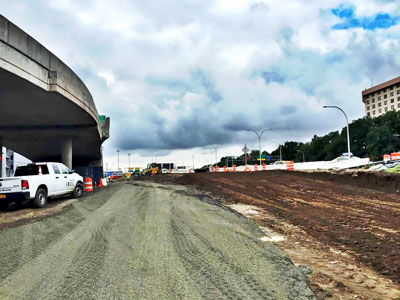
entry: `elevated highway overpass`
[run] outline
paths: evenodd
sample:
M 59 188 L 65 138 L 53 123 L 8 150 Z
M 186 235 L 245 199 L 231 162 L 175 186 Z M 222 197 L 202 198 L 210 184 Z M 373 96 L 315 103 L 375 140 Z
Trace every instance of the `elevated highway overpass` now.
M 101 122 L 93 99 L 87 87 L 71 69 L 45 47 L 0 14 L 0 144 L 17 152 L 34 161 L 60 161 L 71 168 L 76 166 L 101 165 L 102 158 L 101 145 L 109 136 L 109 117 Z

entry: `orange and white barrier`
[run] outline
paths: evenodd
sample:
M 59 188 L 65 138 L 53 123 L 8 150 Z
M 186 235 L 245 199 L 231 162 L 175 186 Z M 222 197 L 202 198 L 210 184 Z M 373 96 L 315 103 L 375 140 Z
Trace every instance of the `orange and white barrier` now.
M 391 160 L 400 160 L 400 152 L 394 152 L 392 154 L 391 152 L 390 158 L 391 156 Z
M 238 171 L 236 169 L 236 165 L 233 165 L 233 172 L 234 172 Z
M 215 170 L 216 168 L 216 172 L 219 172 L 219 166 L 216 166 Z
M 91 192 L 93 191 L 93 187 L 92 180 L 90 177 L 86 177 L 84 180 L 84 191 L 87 192 Z
M 290 161 L 286 162 L 286 170 L 294 170 L 294 162 L 293 161 Z
M 267 170 L 266 165 L 267 164 L 263 164 L 262 167 L 262 171 L 266 171 Z
M 254 166 L 254 170 L 253 168 L 254 171 L 258 171 L 258 165 L 256 163 Z

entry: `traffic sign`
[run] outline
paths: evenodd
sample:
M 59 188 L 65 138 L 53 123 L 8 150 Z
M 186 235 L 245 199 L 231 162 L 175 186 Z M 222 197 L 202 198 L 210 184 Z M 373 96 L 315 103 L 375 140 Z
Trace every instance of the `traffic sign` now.
M 249 150 L 246 145 L 242 150 L 243 153 L 248 153 L 249 151 Z

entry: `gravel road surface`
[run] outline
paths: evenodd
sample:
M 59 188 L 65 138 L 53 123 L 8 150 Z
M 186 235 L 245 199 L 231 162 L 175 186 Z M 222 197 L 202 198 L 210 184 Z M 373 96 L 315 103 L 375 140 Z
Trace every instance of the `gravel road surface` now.
M 100 192 L 72 204 L 72 208 L 62 214 L 44 219 L 38 222 L 0 231 L 0 299 L 315 299 L 304 276 L 278 248 L 271 244 L 260 241 L 262 233 L 251 221 L 210 199 L 199 196 L 193 188 L 144 182 L 121 182 L 112 184 Z

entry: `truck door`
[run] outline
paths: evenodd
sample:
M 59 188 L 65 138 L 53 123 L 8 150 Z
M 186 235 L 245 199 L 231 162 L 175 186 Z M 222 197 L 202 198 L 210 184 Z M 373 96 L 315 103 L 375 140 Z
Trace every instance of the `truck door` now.
M 58 164 L 61 171 L 61 174 L 62 180 L 64 184 L 63 189 L 64 187 L 64 192 L 72 192 L 75 186 L 75 179 L 73 175 L 71 174 L 72 172 L 63 164 Z
M 62 192 L 66 189 L 64 188 L 65 184 L 61 173 L 61 171 L 58 165 L 58 164 L 53 163 L 55 164 L 51 164 L 52 167 L 54 172 L 53 179 L 54 177 L 53 183 L 54 181 L 54 193 L 55 195 L 62 194 Z

